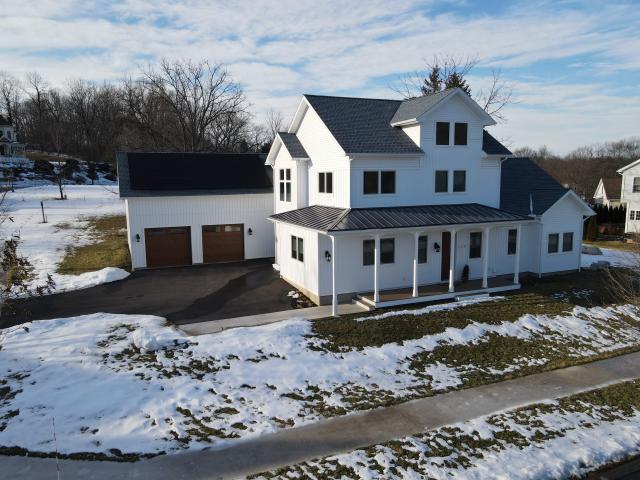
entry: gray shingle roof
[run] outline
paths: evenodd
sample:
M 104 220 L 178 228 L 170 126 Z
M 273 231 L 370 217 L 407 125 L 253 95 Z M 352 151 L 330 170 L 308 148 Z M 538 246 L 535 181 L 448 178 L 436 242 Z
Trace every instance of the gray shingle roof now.
M 406 100 L 401 102 L 390 123 L 393 124 L 414 120 L 419 116 L 455 91 L 455 89 L 447 89 L 437 93 Z
M 285 147 L 289 153 L 293 158 L 309 158 L 308 154 L 300 142 L 298 138 L 294 133 L 282 132 L 278 132 L 278 135 L 282 141 Z
M 348 154 L 362 153 L 419 154 L 423 152 L 402 129 L 391 126 L 390 122 L 402 102 L 398 100 L 393 100 L 306 95 L 304 96 L 320 117 L 344 151 Z
M 561 185 L 540 167 L 528 158 L 511 158 L 502 162 L 500 201 L 500 208 L 507 211 L 523 215 L 529 214 L 532 206 L 532 214 L 541 215 L 566 194 L 568 190 Z
M 496 139 L 485 130 L 483 130 L 483 144 L 482 148 L 484 152 L 490 155 L 512 155 L 512 152 L 508 149 Z
M 269 218 L 321 231 L 330 232 L 435 226 L 530 220 L 529 217 L 512 213 L 475 203 L 469 204 L 439 205 L 346 209 L 320 206 L 313 206 L 273 215 Z

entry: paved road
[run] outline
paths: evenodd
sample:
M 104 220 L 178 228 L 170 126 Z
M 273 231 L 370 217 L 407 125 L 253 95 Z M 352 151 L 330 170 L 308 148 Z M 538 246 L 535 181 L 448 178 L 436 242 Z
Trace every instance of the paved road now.
M 460 391 L 452 392 L 358 414 L 330 419 L 306 426 L 287 430 L 238 443 L 232 447 L 220 450 L 206 450 L 158 457 L 132 464 L 119 464 L 111 462 L 61 461 L 62 479 L 157 479 L 231 479 L 315 458 L 339 453 L 391 440 L 422 431 L 549 399 L 557 398 L 631 379 L 640 376 L 640 352 L 579 366 L 566 368 Z M 51 479 L 55 474 L 55 460 L 18 457 L 0 458 L 0 472 L 12 479 Z
M 640 479 L 640 457 L 636 457 L 627 461 L 616 464 L 616 465 L 601 469 L 587 476 L 585 480 L 636 480 Z
M 28 310 L 32 320 L 66 317 L 98 312 L 159 315 L 179 324 L 281 311 L 291 309 L 291 299 L 286 295 L 293 288 L 278 277 L 278 273 L 271 267 L 271 260 L 261 260 L 239 263 L 223 264 L 137 271 L 124 280 L 105 284 L 90 288 L 30 299 L 16 304 L 18 310 Z M 0 329 L 20 323 L 29 319 L 23 315 L 0 318 Z

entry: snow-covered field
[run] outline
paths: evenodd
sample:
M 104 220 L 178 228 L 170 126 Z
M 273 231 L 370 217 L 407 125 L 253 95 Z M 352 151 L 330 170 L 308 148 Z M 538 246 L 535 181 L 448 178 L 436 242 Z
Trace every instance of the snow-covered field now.
M 5 391 L 0 397 L 0 445 L 50 452 L 54 449 L 50 423 L 55 418 L 58 450 L 62 452 L 108 452 L 113 448 L 132 453 L 169 453 L 208 446 L 225 447 L 234 441 L 316 421 L 324 417 L 377 407 L 376 400 L 382 398 L 398 401 L 462 386 L 466 378 L 482 371 L 495 376 L 546 363 L 546 356 L 517 351 L 517 358 L 507 366 L 483 365 L 448 363 L 446 357 L 425 359 L 419 356 L 458 346 L 470 349 L 494 341 L 496 337 L 521 341 L 525 347 L 534 343 L 554 351 L 562 350 L 566 358 L 578 358 L 640 344 L 640 311 L 634 307 L 578 308 L 562 316 L 524 315 L 516 320 L 491 323 L 470 322 L 465 328 L 450 328 L 415 340 L 336 352 L 325 349 L 326 339 L 315 336 L 311 322 L 300 318 L 259 327 L 233 329 L 217 334 L 189 338 L 159 317 L 101 314 L 32 323 L 0 331 L 0 384 Z M 456 306 L 431 306 L 432 311 Z M 365 322 L 381 321 L 375 315 Z M 414 365 L 417 358 L 422 358 L 419 368 Z
M 538 480 L 581 477 L 590 471 L 606 464 L 624 459 L 640 450 L 640 411 L 637 407 L 640 390 L 640 382 L 629 382 L 555 401 L 483 417 L 396 440 L 388 443 L 304 463 L 255 477 L 259 479 L 319 478 L 328 479 L 414 479 L 425 478 L 441 480 L 454 478 L 467 480 L 500 479 Z M 628 402 L 628 395 L 636 398 Z
M 640 265 L 640 259 L 636 253 L 627 251 L 609 249 L 605 248 L 600 248 L 602 255 L 597 255 L 581 254 L 581 268 L 589 268 L 594 263 L 603 261 L 609 262 L 610 265 L 616 267 L 634 267 Z
M 67 247 L 84 245 L 89 242 L 89 235 L 80 228 L 84 225 L 83 219 L 91 217 L 111 215 L 124 215 L 124 203 L 118 196 L 117 186 L 93 185 L 69 185 L 64 187 L 68 200 L 56 200 L 59 196 L 57 186 L 50 185 L 17 189 L 7 195 L 6 200 L 9 214 L 13 221 L 5 221 L 2 226 L 3 236 L 8 236 L 16 233 L 20 235 L 19 253 L 27 257 L 35 269 L 37 277 L 32 284 L 44 284 L 47 274 L 51 274 L 56 284 L 56 292 L 88 287 L 102 283 L 122 279 L 129 274 L 120 268 L 108 268 L 79 275 L 63 275 L 55 273 L 56 267 L 63 257 Z M 42 223 L 41 201 L 44 205 L 44 211 L 47 223 Z

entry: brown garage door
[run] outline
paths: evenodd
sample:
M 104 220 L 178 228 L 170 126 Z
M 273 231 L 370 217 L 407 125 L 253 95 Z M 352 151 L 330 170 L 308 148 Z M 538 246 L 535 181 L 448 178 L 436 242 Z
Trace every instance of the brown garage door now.
M 190 227 L 168 227 L 164 228 L 153 228 L 145 229 L 145 240 L 147 267 L 183 266 L 192 264 Z
M 203 249 L 203 259 L 204 263 L 240 261 L 244 259 L 244 239 L 243 235 L 244 229 L 243 224 L 232 224 L 228 225 L 208 225 L 202 227 Z

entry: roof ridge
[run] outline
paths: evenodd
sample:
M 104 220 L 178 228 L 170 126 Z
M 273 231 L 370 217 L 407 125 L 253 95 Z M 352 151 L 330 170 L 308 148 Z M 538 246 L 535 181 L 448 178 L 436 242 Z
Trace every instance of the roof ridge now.
M 406 100 L 398 99 L 389 99 L 369 97 L 346 96 L 334 95 L 312 94 L 303 94 L 304 97 L 316 97 L 331 98 L 344 99 L 365 100 L 384 101 L 395 102 L 399 102 L 401 103 Z

